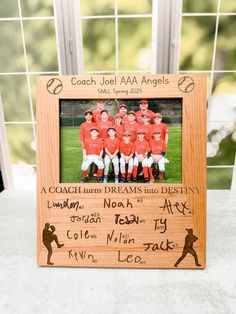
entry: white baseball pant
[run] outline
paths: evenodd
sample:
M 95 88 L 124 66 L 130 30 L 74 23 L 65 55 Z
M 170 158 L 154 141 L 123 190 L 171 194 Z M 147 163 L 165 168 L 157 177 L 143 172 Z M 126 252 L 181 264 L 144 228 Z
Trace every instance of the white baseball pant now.
M 100 157 L 97 155 L 88 155 L 87 158 L 87 160 L 82 163 L 82 171 L 86 171 L 89 167 L 92 164 L 90 163 L 95 163 L 97 165 L 98 169 L 103 169 L 104 167 L 103 161 L 98 159 Z
M 162 158 L 158 161 L 159 171 L 164 172 L 165 172 L 165 159 L 162 155 Z M 154 162 L 153 158 L 151 157 L 149 157 L 148 160 L 148 167 L 151 167 Z M 158 155 L 153 155 L 156 156 L 160 156 Z
M 148 158 L 146 157 L 142 162 L 142 167 L 148 167 Z M 135 156 L 134 159 L 134 163 L 133 164 L 134 166 L 138 166 L 139 164 L 138 158 Z
M 126 162 L 124 157 L 120 157 L 120 169 L 121 173 L 126 173 Z M 128 173 L 132 173 L 133 169 L 133 158 L 130 158 L 129 162 L 128 163 Z
M 117 156 L 115 156 L 112 160 L 106 153 L 104 160 L 105 167 L 104 170 L 104 175 L 107 176 L 108 174 L 110 162 L 112 162 L 114 166 L 114 171 L 116 176 L 117 175 L 119 174 L 119 160 Z

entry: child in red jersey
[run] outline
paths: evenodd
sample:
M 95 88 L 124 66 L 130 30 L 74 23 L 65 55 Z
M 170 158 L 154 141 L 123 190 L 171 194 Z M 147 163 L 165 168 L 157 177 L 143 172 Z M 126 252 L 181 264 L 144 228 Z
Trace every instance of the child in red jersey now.
M 158 130 L 153 133 L 154 137 L 155 138 L 150 141 L 150 149 L 151 155 L 148 159 L 148 169 L 150 177 L 150 182 L 155 182 L 152 171 L 152 165 L 153 163 L 157 163 L 159 168 L 159 173 L 158 177 L 161 181 L 162 180 L 164 179 L 165 167 L 165 159 L 164 157 L 166 153 L 166 146 L 165 141 L 161 138 L 161 134 L 160 130 Z
M 80 138 L 82 145 L 82 147 L 84 142 L 87 138 L 91 138 L 91 134 L 90 131 L 91 127 L 95 127 L 96 126 L 94 122 L 92 122 L 92 111 L 90 110 L 86 110 L 84 116 L 86 121 L 80 125 Z
M 124 127 L 122 123 L 123 121 L 123 116 L 119 113 L 118 112 L 115 116 L 114 120 L 115 122 L 113 126 L 115 128 L 116 132 L 116 136 L 121 142 L 123 138 Z
M 98 99 L 97 102 L 97 107 L 96 109 L 92 111 L 93 121 L 95 123 L 96 123 L 101 120 L 101 113 L 103 109 L 104 111 L 105 107 L 105 100 L 103 99 Z M 108 120 L 112 120 L 110 113 L 108 113 Z
M 160 113 L 156 113 L 153 118 L 154 119 L 154 123 L 155 124 L 151 125 L 151 129 L 150 127 L 152 138 L 155 131 L 161 131 L 161 137 L 165 142 L 167 148 L 168 140 L 168 130 L 167 125 L 161 122 L 162 120 L 162 115 Z
M 126 131 L 131 134 L 131 139 L 129 139 L 133 142 L 135 141 L 137 136 L 137 132 L 139 125 L 136 121 L 135 111 L 129 111 L 128 114 L 128 122 L 125 122 L 124 125 L 124 131 Z
M 144 139 L 145 134 L 143 130 L 139 130 L 137 134 L 137 138 L 138 137 L 134 144 L 135 146 L 135 153 L 133 171 L 133 182 L 135 182 L 137 181 L 137 177 L 138 169 L 139 164 L 142 164 L 144 177 L 144 182 L 148 182 L 148 161 L 147 157 L 149 150 L 149 145 L 148 141 Z
M 101 111 L 101 120 L 99 120 L 96 124 L 99 130 L 99 138 L 100 136 L 103 140 L 108 137 L 108 132 L 107 132 L 110 127 L 113 126 L 113 121 L 111 121 L 109 120 L 108 111 L 105 109 Z
M 99 131 L 96 127 L 92 127 L 90 131 L 91 135 L 91 138 L 89 138 L 84 141 L 83 150 L 83 155 L 82 172 L 83 178 L 81 182 L 83 183 L 88 181 L 88 169 L 91 164 L 94 163 L 96 164 L 98 168 L 97 177 L 97 181 L 98 183 L 102 183 L 102 179 L 104 166 L 102 158 L 103 152 L 103 143 L 101 139 L 102 138 L 98 138 Z
M 115 128 L 111 126 L 108 130 L 108 133 L 109 137 L 105 139 L 104 144 L 105 152 L 106 154 L 104 160 L 105 167 L 104 170 L 104 178 L 103 183 L 107 183 L 108 181 L 108 174 L 110 162 L 112 162 L 114 166 L 115 178 L 115 183 L 119 183 L 119 160 L 117 155 L 119 151 L 119 147 L 120 143 L 119 139 L 115 137 L 116 133 Z
M 131 173 L 132 175 L 133 165 L 134 144 L 134 143 L 130 141 L 131 135 L 126 131 L 123 136 L 123 140 L 120 144 L 120 156 L 121 154 L 120 161 L 120 166 L 121 178 L 120 182 L 123 183 L 125 182 L 126 176 L 126 165 L 128 165 L 127 182 L 132 184 Z
M 153 118 L 154 114 L 154 112 L 153 111 L 148 109 L 148 100 L 146 99 L 142 99 L 142 101 L 141 99 L 139 103 L 140 105 L 140 110 L 136 112 L 136 116 L 137 122 L 141 124 L 143 123 L 142 116 L 142 115 L 146 114 L 144 115 L 149 115 L 151 119 Z
M 142 117 L 142 123 L 139 124 L 139 129 L 142 129 L 145 133 L 145 140 L 149 141 L 151 137 L 150 132 L 151 134 L 151 126 L 150 122 L 151 116 L 150 118 L 149 114 L 143 114 Z
M 127 107 L 123 102 L 121 105 L 120 103 L 119 109 L 119 113 L 122 115 L 123 119 L 123 123 L 128 122 Z

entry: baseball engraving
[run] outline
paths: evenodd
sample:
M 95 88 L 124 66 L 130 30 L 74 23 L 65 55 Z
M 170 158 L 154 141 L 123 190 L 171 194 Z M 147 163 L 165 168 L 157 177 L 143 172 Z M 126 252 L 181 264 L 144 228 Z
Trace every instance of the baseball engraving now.
M 54 95 L 58 94 L 62 91 L 63 87 L 63 86 L 62 82 L 58 79 L 57 78 L 53 78 L 48 81 L 46 86 L 49 93 Z
M 188 93 L 192 91 L 194 88 L 195 84 L 192 78 L 187 76 L 180 78 L 178 82 L 178 87 L 180 91 L 184 93 Z

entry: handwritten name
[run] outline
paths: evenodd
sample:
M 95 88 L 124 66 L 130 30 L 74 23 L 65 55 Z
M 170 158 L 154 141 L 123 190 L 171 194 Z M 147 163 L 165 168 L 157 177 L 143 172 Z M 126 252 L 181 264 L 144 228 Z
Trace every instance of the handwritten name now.
M 47 201 L 47 208 L 51 209 L 51 208 L 68 209 L 75 209 L 77 211 L 79 209 L 83 209 L 83 206 L 80 206 L 80 202 L 78 201 L 74 202 L 70 202 L 68 198 L 66 200 L 59 202 L 59 201 L 57 202 L 53 202 Z
M 107 234 L 107 239 L 106 244 L 108 245 L 110 242 L 122 244 L 133 244 L 135 243 L 135 239 L 130 237 L 128 234 L 124 234 L 121 232 L 120 231 L 117 235 L 115 232 L 115 230 L 112 230 L 112 232 Z
M 127 216 L 122 216 L 119 214 L 115 214 L 115 224 L 119 224 L 121 225 L 128 224 L 126 225 L 134 224 L 145 223 L 145 220 L 141 219 L 139 218 L 141 217 L 132 214 L 128 216 L 126 215 Z
M 115 202 L 117 201 L 112 201 L 109 197 L 108 199 L 104 199 L 104 208 L 133 208 L 133 204 L 128 200 L 130 199 L 126 199 L 126 201 L 122 202 L 123 201 Z
M 87 224 L 91 224 L 96 223 L 94 224 L 101 223 L 102 221 L 102 220 L 100 216 L 98 215 L 92 214 L 90 215 L 82 215 L 84 216 L 76 215 L 70 216 L 70 218 L 71 222 L 75 222 L 79 223 L 81 222 Z
M 174 246 L 173 248 L 174 243 L 168 239 L 164 240 L 159 243 L 147 242 L 149 243 L 143 243 L 144 249 L 146 251 L 150 250 L 155 251 L 166 251 L 173 250 Z
M 175 210 L 183 215 L 186 215 L 187 211 L 190 215 L 192 213 L 192 209 L 189 208 L 187 204 L 187 201 L 183 202 L 177 202 L 177 201 L 173 203 L 168 199 L 166 197 L 163 206 L 159 206 L 159 208 L 163 209 L 163 211 L 167 211 L 170 214 L 174 214 L 174 210 Z
M 92 262 L 90 263 L 97 263 L 97 259 L 95 258 L 93 254 L 89 253 L 86 251 L 73 251 L 72 249 L 68 251 L 68 257 L 69 259 L 73 259 L 77 261 L 82 260 L 87 260 Z

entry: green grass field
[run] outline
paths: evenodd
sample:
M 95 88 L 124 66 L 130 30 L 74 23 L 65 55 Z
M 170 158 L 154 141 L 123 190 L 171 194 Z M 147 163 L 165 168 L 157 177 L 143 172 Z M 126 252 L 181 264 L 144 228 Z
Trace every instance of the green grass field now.
M 80 139 L 79 128 L 61 128 L 60 135 L 60 182 L 65 183 L 79 183 L 82 178 L 81 174 L 82 154 L 82 149 Z M 166 164 L 166 176 L 165 183 L 181 183 L 182 179 L 182 137 L 181 126 L 169 126 L 169 134 L 168 151 L 166 155 L 170 162 L 169 164 Z M 95 182 L 95 178 L 91 178 L 90 182 Z

